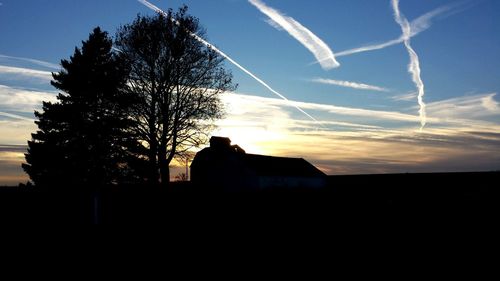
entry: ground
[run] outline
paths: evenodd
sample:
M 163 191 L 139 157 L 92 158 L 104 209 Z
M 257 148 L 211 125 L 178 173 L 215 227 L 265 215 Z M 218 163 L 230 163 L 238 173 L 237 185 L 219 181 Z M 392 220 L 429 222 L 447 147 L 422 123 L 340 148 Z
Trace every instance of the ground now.
M 4 187 L 0 189 L 0 222 L 65 223 L 161 223 L 173 219 L 177 220 L 248 219 L 255 219 L 271 221 L 322 221 L 337 218 L 368 218 L 391 217 L 395 218 L 424 217 L 432 220 L 441 217 L 448 219 L 475 219 L 493 216 L 499 204 L 500 190 L 497 185 L 500 178 L 500 172 L 484 173 L 412 174 L 383 175 L 330 176 L 328 188 L 316 190 L 271 190 L 255 192 L 234 193 L 224 193 L 209 187 L 194 187 L 187 183 L 173 183 L 169 189 L 144 186 L 110 187 L 99 189 L 86 188 L 80 189 L 71 188 L 42 190 L 35 187 Z

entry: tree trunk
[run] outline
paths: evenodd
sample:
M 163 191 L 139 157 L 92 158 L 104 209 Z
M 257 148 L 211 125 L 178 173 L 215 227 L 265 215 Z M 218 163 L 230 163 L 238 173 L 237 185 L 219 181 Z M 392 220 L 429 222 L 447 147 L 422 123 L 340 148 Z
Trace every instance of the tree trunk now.
M 149 160 L 148 174 L 148 178 L 149 184 L 153 185 L 157 185 L 159 182 L 158 167 L 156 153 L 157 149 L 157 145 L 155 141 L 151 141 L 150 144 L 148 156 Z
M 154 64 L 150 66 L 150 75 L 152 84 L 151 89 L 151 103 L 149 106 L 149 118 L 148 122 L 149 130 L 149 165 L 149 181 L 151 185 L 159 185 L 159 176 L 158 171 L 160 160 L 157 156 L 159 145 L 157 138 L 157 131 L 156 126 L 157 120 L 156 116 L 157 112 L 157 96 L 158 92 L 156 90 L 156 80 L 154 70 L 155 67 Z
M 167 164 L 166 161 L 161 161 L 163 162 L 160 167 L 161 181 L 161 186 L 164 187 L 168 187 L 170 182 L 170 174 L 168 162 Z
M 167 142 L 163 141 L 158 145 L 160 146 L 158 150 L 158 159 L 160 174 L 161 182 L 161 186 L 163 187 L 167 187 L 170 181 L 170 177 L 169 164 L 172 161 L 168 161 L 171 159 L 167 159 L 167 150 L 166 143 Z

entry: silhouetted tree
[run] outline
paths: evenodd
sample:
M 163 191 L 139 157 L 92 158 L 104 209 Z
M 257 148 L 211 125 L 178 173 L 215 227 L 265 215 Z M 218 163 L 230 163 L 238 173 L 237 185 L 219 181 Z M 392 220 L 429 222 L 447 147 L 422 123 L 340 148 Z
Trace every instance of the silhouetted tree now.
M 187 14 L 187 7 L 183 6 L 175 13 L 170 9 L 165 17 L 160 14 L 150 17 L 139 16 L 130 24 L 121 27 L 117 32 L 115 45 L 121 50 L 120 55 L 126 59 L 131 67 L 128 83 L 131 92 L 135 93 L 141 100 L 136 105 L 133 116 L 137 124 L 135 128 L 139 138 L 143 141 L 149 163 L 148 168 L 148 177 L 150 182 L 167 184 L 170 180 L 169 165 L 174 157 L 204 142 L 214 120 L 222 116 L 222 108 L 219 97 L 222 92 L 234 89 L 231 73 L 223 69 L 223 59 L 218 53 L 199 42 L 192 36 L 193 32 L 204 39 L 204 32 L 196 18 Z
M 130 160 L 138 161 L 127 149 L 133 148 L 136 142 L 129 127 L 134 123 L 129 118 L 129 109 L 133 99 L 124 90 L 128 73 L 128 67 L 121 58 L 112 53 L 112 40 L 97 26 L 90 35 L 87 41 L 83 41 L 81 49 L 76 48 L 70 59 L 60 61 L 63 69 L 58 73 L 53 73 L 52 85 L 65 93 L 58 94 L 56 103 L 44 102 L 42 112 L 36 112 L 38 131 L 32 135 L 32 140 L 28 142 L 28 151 L 23 168 L 36 185 L 106 185 L 126 181 L 135 181 L 137 176 L 129 167 Z

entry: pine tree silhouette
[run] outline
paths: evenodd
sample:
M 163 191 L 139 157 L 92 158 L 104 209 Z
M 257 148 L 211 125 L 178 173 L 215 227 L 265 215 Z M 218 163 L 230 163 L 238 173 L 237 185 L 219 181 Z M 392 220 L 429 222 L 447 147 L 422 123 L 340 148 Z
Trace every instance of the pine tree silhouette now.
M 128 67 L 120 57 L 112 52 L 112 40 L 97 26 L 90 35 L 87 41 L 83 41 L 81 49 L 76 47 L 70 59 L 61 61 L 62 70 L 58 73 L 53 73 L 52 85 L 63 92 L 58 95 L 56 103 L 44 102 L 42 112 L 36 112 L 38 131 L 32 135 L 32 140 L 28 142 L 28 152 L 25 156 L 27 163 L 22 165 L 35 185 L 49 186 L 72 185 L 99 186 L 138 180 L 138 176 L 131 168 L 131 163 L 139 161 L 131 152 L 138 145 L 129 130 L 132 124 L 129 115 L 130 105 L 134 102 L 133 97 L 122 90 L 126 85 Z

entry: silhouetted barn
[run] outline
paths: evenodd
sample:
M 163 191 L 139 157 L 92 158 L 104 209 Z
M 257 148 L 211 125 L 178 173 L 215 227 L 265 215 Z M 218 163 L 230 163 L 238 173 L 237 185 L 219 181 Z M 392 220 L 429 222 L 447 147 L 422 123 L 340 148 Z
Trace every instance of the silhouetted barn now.
M 210 147 L 204 149 L 197 153 L 191 165 L 191 180 L 196 187 L 217 188 L 227 190 L 248 190 L 278 188 L 321 188 L 325 186 L 327 182 L 327 178 L 325 174 L 304 159 L 300 158 L 290 158 L 266 156 L 262 155 L 248 154 L 237 145 L 231 145 L 231 141 L 229 138 L 217 137 L 210 138 Z

